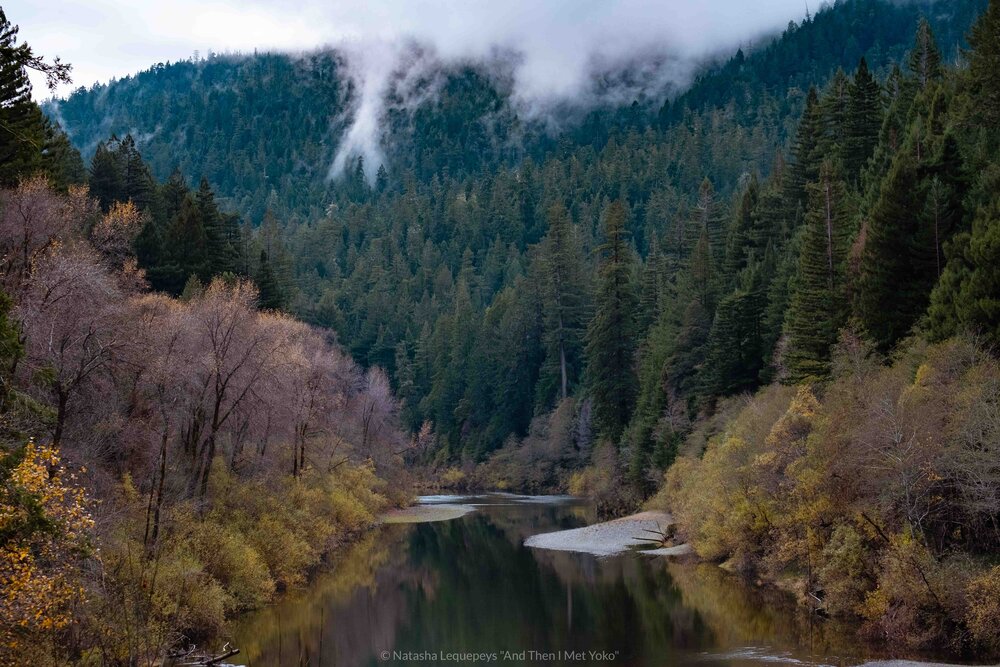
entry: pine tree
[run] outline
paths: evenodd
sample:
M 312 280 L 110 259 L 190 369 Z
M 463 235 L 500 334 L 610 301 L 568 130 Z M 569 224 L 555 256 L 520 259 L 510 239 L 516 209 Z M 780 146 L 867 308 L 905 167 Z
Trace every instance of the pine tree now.
M 996 129 L 1000 124 L 1000 4 L 995 0 L 990 0 L 986 10 L 973 26 L 968 37 L 971 50 L 967 55 L 969 66 L 969 75 L 972 85 L 972 93 L 977 101 L 974 112 L 985 121 L 986 126 L 994 129 L 994 140 L 998 139 Z
M 107 212 L 113 203 L 125 200 L 124 176 L 122 172 L 120 163 L 114 151 L 109 149 L 108 144 L 101 142 L 97 147 L 90 166 L 89 177 L 90 193 L 98 202 L 103 210 Z
M 178 169 L 174 169 L 164 184 L 159 189 L 159 210 L 155 212 L 161 223 L 165 225 L 179 214 L 184 202 L 190 193 L 182 173 Z
M 283 306 L 282 294 L 270 264 L 266 250 L 261 250 L 257 272 L 255 279 L 259 292 L 258 307 L 262 310 L 280 310 Z
M 168 264 L 163 271 L 163 282 L 168 292 L 179 294 L 191 274 L 200 277 L 206 274 L 206 236 L 204 226 L 196 204 L 192 197 L 188 196 L 183 199 L 180 210 L 171 222 L 166 234 L 165 247 L 168 258 Z
M 759 383 L 759 377 L 764 365 L 761 323 L 765 309 L 764 278 L 761 264 L 751 256 L 751 265 L 741 273 L 737 287 L 719 301 L 707 342 L 707 350 L 702 381 L 704 391 L 709 395 L 727 395 L 754 389 Z
M 225 215 L 218 210 L 211 187 L 206 179 L 202 177 L 195 199 L 206 237 L 206 275 L 202 278 L 209 281 L 211 276 L 229 272 L 234 274 L 239 272 L 237 245 L 239 231 L 238 221 L 231 216 Z
M 792 160 L 786 171 L 786 178 L 784 186 L 787 210 L 786 214 L 792 221 L 796 218 L 800 209 L 804 210 L 807 200 L 806 185 L 817 180 L 820 162 L 819 147 L 822 135 L 822 114 L 816 87 L 810 87 L 807 95 L 805 109 L 799 123 L 792 151 Z
M 656 320 L 662 308 L 666 287 L 665 283 L 667 274 L 666 261 L 659 248 L 659 244 L 654 237 L 649 254 L 641 267 L 639 291 L 639 307 L 637 321 L 637 331 L 644 335 Z
M 11 187 L 16 185 L 20 176 L 30 174 L 42 168 L 42 158 L 45 139 L 43 116 L 31 97 L 31 86 L 25 68 L 31 53 L 26 44 L 17 45 L 18 28 L 10 23 L 0 7 L 0 187 Z
M 598 249 L 602 256 L 598 272 L 598 289 L 595 301 L 595 313 L 588 326 L 586 342 L 588 389 L 593 401 L 594 416 L 601 433 L 613 441 L 617 441 L 630 417 L 636 390 L 635 363 L 635 320 L 637 301 L 632 282 L 632 252 L 626 240 L 626 214 L 624 206 L 619 200 L 609 205 L 604 212 L 605 241 Z
M 695 216 L 688 230 L 688 247 L 693 249 L 703 232 L 707 235 L 713 254 L 713 261 L 724 254 L 725 215 L 717 199 L 714 187 L 709 179 L 705 177 L 700 184 L 697 203 L 694 210 Z
M 558 397 L 565 399 L 576 382 L 581 369 L 583 335 L 586 328 L 586 280 L 583 267 L 583 260 L 576 233 L 565 208 L 560 202 L 550 207 L 548 214 L 548 233 L 541 243 L 541 258 L 544 283 L 542 302 L 546 359 L 539 387 L 541 397 L 545 402 L 551 395 L 550 386 L 555 385 L 558 389 Z
M 118 164 L 118 170 L 121 176 L 121 191 L 119 195 L 123 201 L 131 201 L 142 211 L 150 211 L 155 205 L 155 184 L 148 168 L 135 145 L 134 139 L 129 133 L 119 144 L 116 157 Z
M 747 266 L 748 260 L 758 249 L 756 244 L 760 237 L 758 229 L 757 210 L 759 199 L 760 189 L 757 177 L 753 175 L 740 197 L 740 202 L 737 208 L 731 224 L 727 240 L 725 261 L 723 269 L 726 281 L 735 282 L 739 273 Z
M 857 182 L 863 167 L 873 153 L 878 142 L 882 121 L 881 88 L 869 70 L 865 59 L 861 58 L 850 87 L 850 93 L 848 109 L 846 147 L 843 153 L 844 171 L 850 181 Z
M 786 360 L 791 382 L 800 382 L 826 378 L 830 369 L 830 350 L 846 320 L 845 263 L 850 235 L 851 208 L 846 188 L 830 162 L 823 162 L 819 182 L 809 186 L 810 194 L 793 293 L 787 314 L 785 328 L 791 341 Z
M 940 340 L 964 331 L 983 334 L 993 346 L 1000 345 L 1000 195 L 994 195 L 991 200 L 976 212 L 971 233 L 958 234 L 949 246 L 947 265 L 931 297 L 928 320 L 930 334 L 935 339 Z M 991 176 L 995 189 L 1000 183 L 1000 177 L 995 171 Z
M 910 53 L 908 64 L 909 70 L 915 75 L 918 88 L 923 90 L 933 81 L 940 79 L 942 75 L 941 56 L 929 23 L 926 18 L 921 17 L 918 25 L 913 48 Z
M 851 84 L 843 69 L 838 68 L 830 82 L 829 86 L 820 102 L 821 124 L 822 129 L 817 149 L 820 155 L 825 156 L 837 155 L 842 159 L 847 149 L 850 112 L 850 92 Z

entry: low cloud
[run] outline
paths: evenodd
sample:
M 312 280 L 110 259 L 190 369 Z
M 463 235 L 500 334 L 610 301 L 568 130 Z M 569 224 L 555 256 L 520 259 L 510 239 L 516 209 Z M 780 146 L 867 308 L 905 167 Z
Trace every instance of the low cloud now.
M 379 124 L 388 87 L 425 74 L 429 64 L 468 61 L 517 63 L 511 74 L 515 99 L 529 114 L 572 100 L 587 104 L 634 96 L 686 80 L 694 63 L 713 53 L 730 50 L 802 17 L 807 9 L 801 0 L 771 0 L 761 3 L 732 0 L 502 0 L 252 0 L 248 2 L 185 0 L 144 6 L 124 0 L 102 0 L 84 5 L 68 0 L 40 4 L 31 0 L 4 3 L 8 18 L 22 26 L 21 35 L 46 56 L 58 55 L 74 65 L 75 84 L 87 86 L 144 69 L 157 62 L 189 58 L 194 51 L 250 52 L 256 49 L 302 52 L 331 46 L 344 54 L 348 73 L 357 93 L 342 148 L 330 170 L 333 175 L 342 170 L 351 151 L 364 155 L 370 169 L 377 169 Z M 46 92 L 36 80 L 36 91 Z

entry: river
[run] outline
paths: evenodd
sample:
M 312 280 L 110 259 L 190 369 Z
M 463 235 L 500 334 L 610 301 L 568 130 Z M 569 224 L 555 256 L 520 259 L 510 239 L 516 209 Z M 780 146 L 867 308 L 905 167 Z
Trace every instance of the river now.
M 477 510 L 458 519 L 430 523 L 385 525 L 338 555 L 335 567 L 317 576 L 307 589 L 286 594 L 277 604 L 243 617 L 233 626 L 232 642 L 242 650 L 236 663 L 258 667 L 352 667 L 366 665 L 528 664 L 653 666 L 668 665 L 856 664 L 885 655 L 858 643 L 854 629 L 810 615 L 783 593 L 752 587 L 714 566 L 630 553 L 610 558 L 530 549 L 522 545 L 528 535 L 591 524 L 595 519 L 589 506 L 569 499 L 491 494 L 459 499 Z

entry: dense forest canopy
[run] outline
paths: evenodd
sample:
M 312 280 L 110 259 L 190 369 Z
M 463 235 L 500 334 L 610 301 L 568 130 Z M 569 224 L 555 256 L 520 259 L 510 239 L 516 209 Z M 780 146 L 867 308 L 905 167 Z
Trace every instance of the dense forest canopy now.
M 768 42 L 705 70 L 686 91 L 665 101 L 588 110 L 554 137 L 540 122 L 522 116 L 503 79 L 491 78 L 488 66 L 442 64 L 444 81 L 416 107 L 388 99 L 382 137 L 386 160 L 371 183 L 358 159 L 339 180 L 327 176 L 354 94 L 340 54 L 227 56 L 170 64 L 71 96 L 48 106 L 99 171 L 116 146 L 103 144 L 112 133 L 135 148 L 153 176 L 176 183 L 200 178 L 267 239 L 233 259 L 207 261 L 201 269 L 176 265 L 167 254 L 198 261 L 179 238 L 161 252 L 155 246 L 179 231 L 167 211 L 144 234 L 140 257 L 155 287 L 179 293 L 187 275 L 234 270 L 234 262 L 282 297 L 268 301 L 334 330 L 361 363 L 386 367 L 402 397 L 411 429 L 429 420 L 442 440 L 442 456 L 479 459 L 512 436 L 525 436 L 532 419 L 554 407 L 564 365 L 568 389 L 581 387 L 586 367 L 582 332 L 601 292 L 587 277 L 596 275 L 603 214 L 610 201 L 621 200 L 633 288 L 642 290 L 633 345 L 636 351 L 655 323 L 664 336 L 692 335 L 671 383 L 692 419 L 711 396 L 754 388 L 776 376 L 772 352 L 801 305 L 789 291 L 814 169 L 794 138 L 799 116 L 810 113 L 811 84 L 823 95 L 813 111 L 821 115 L 822 150 L 836 142 L 842 154 L 845 186 L 860 187 L 860 172 L 882 131 L 886 86 L 909 75 L 904 66 L 922 6 L 855 0 L 829 6 Z M 958 63 L 965 35 L 983 1 L 934 3 L 927 15 L 943 65 Z M 708 340 L 717 310 L 729 319 L 760 315 L 752 350 L 703 372 L 704 359 L 743 339 L 722 340 L 724 320 Z M 563 297 L 538 288 L 553 260 L 582 276 L 572 322 L 553 325 L 547 316 Z M 662 310 L 686 310 L 691 270 L 705 273 L 695 320 L 667 335 Z M 546 236 L 551 208 L 564 205 L 570 219 L 572 248 L 555 247 Z M 568 349 L 552 349 L 550 327 L 577 326 Z M 239 245 L 240 225 L 232 220 L 216 233 Z M 855 225 L 856 204 L 845 200 L 837 204 Z M 638 391 L 654 415 L 664 401 Z M 840 244 L 849 243 L 853 230 L 844 228 Z M 852 75 L 863 56 L 866 71 Z M 740 215 L 744 229 L 731 229 Z

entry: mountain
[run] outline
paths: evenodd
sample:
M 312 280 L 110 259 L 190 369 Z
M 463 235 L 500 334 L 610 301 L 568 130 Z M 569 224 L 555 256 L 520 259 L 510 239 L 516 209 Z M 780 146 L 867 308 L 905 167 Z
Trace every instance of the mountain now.
M 767 42 L 704 69 L 687 90 L 660 104 L 647 97 L 628 104 L 566 109 L 560 132 L 537 117 L 521 118 L 503 57 L 491 63 L 443 63 L 414 46 L 386 84 L 380 145 L 386 159 L 374 179 L 358 157 L 347 160 L 342 178 L 329 179 L 330 169 L 365 96 L 342 54 L 223 56 L 165 65 L 72 96 L 47 108 L 86 156 L 112 134 L 130 133 L 156 179 L 164 180 L 178 168 L 189 179 L 208 179 L 219 201 L 265 231 L 269 269 L 255 265 L 248 273 L 275 281 L 288 308 L 308 321 L 332 328 L 361 363 L 385 367 L 403 398 L 410 428 L 431 422 L 440 440 L 439 456 L 481 458 L 509 439 L 526 435 L 532 421 L 555 405 L 555 366 L 572 393 L 588 383 L 582 346 L 574 343 L 568 361 L 555 365 L 547 315 L 553 297 L 539 287 L 545 280 L 544 244 L 553 206 L 563 205 L 574 224 L 569 252 L 590 309 L 607 204 L 621 199 L 635 278 L 643 290 L 636 341 L 652 335 L 656 321 L 667 338 L 690 336 L 685 350 L 662 350 L 645 383 L 653 382 L 667 355 L 675 366 L 669 384 L 639 392 L 651 412 L 639 438 L 650 438 L 668 386 L 693 419 L 714 394 L 751 389 L 775 376 L 774 347 L 782 336 L 808 182 L 817 175 L 801 170 L 816 160 L 793 140 L 803 108 L 837 133 L 845 120 L 849 72 L 863 56 L 874 76 L 892 86 L 893 68 L 904 63 L 924 7 L 944 61 L 956 62 L 965 32 L 986 0 L 914 5 L 872 0 L 848 0 L 825 8 Z M 704 371 L 705 355 L 725 353 L 721 331 L 710 337 L 717 307 L 732 315 L 751 307 L 768 311 L 756 328 L 754 348 L 736 369 Z M 867 138 L 853 162 L 864 161 L 876 140 L 886 92 L 869 101 Z M 177 261 L 147 260 L 150 276 L 176 273 Z M 178 225 L 163 220 L 144 237 L 169 239 Z M 700 297 L 689 304 L 698 263 L 707 277 Z M 746 279 L 751 301 L 725 296 Z M 819 151 L 838 139 L 807 138 Z M 746 229 L 730 229 L 743 207 Z M 742 274 L 764 260 L 755 277 Z M 171 283 L 176 294 L 184 280 L 178 275 Z M 821 103 L 809 86 L 824 89 Z
M 801 110 L 807 86 L 824 82 L 838 68 L 853 69 L 861 56 L 879 73 L 906 53 L 918 18 L 925 9 L 947 60 L 954 63 L 965 32 L 986 0 L 896 4 L 880 0 L 851 0 L 826 7 L 806 21 L 718 65 L 707 66 L 683 94 L 653 87 L 642 97 L 615 104 L 616 96 L 603 89 L 592 97 L 608 102 L 594 108 L 561 108 L 551 111 L 562 120 L 555 136 L 546 120 L 528 112 L 513 97 L 509 61 L 446 63 L 416 48 L 405 53 L 397 78 L 387 88 L 380 140 L 390 178 L 398 183 L 410 175 L 422 182 L 447 176 L 460 178 L 515 165 L 528 155 L 536 161 L 586 144 L 599 151 L 611 137 L 672 128 L 702 144 L 719 132 L 758 130 L 758 135 L 720 156 L 708 153 L 678 157 L 679 185 L 695 189 L 703 174 L 716 174 L 726 189 L 746 169 L 768 170 L 776 146 L 783 145 Z M 131 133 L 157 179 L 165 180 L 177 166 L 195 184 L 203 177 L 212 182 L 225 202 L 258 224 L 268 205 L 284 219 L 310 220 L 319 217 L 339 194 L 328 176 L 362 92 L 351 76 L 344 54 L 330 50 L 300 56 L 272 53 L 233 56 L 212 55 L 206 60 L 160 64 L 133 76 L 74 92 L 68 99 L 48 103 L 46 107 L 89 161 L 99 141 Z M 608 73 L 594 86 L 615 86 L 634 94 L 635 77 L 621 71 Z M 378 165 L 367 165 L 371 177 Z M 669 93 L 670 105 L 660 108 Z

